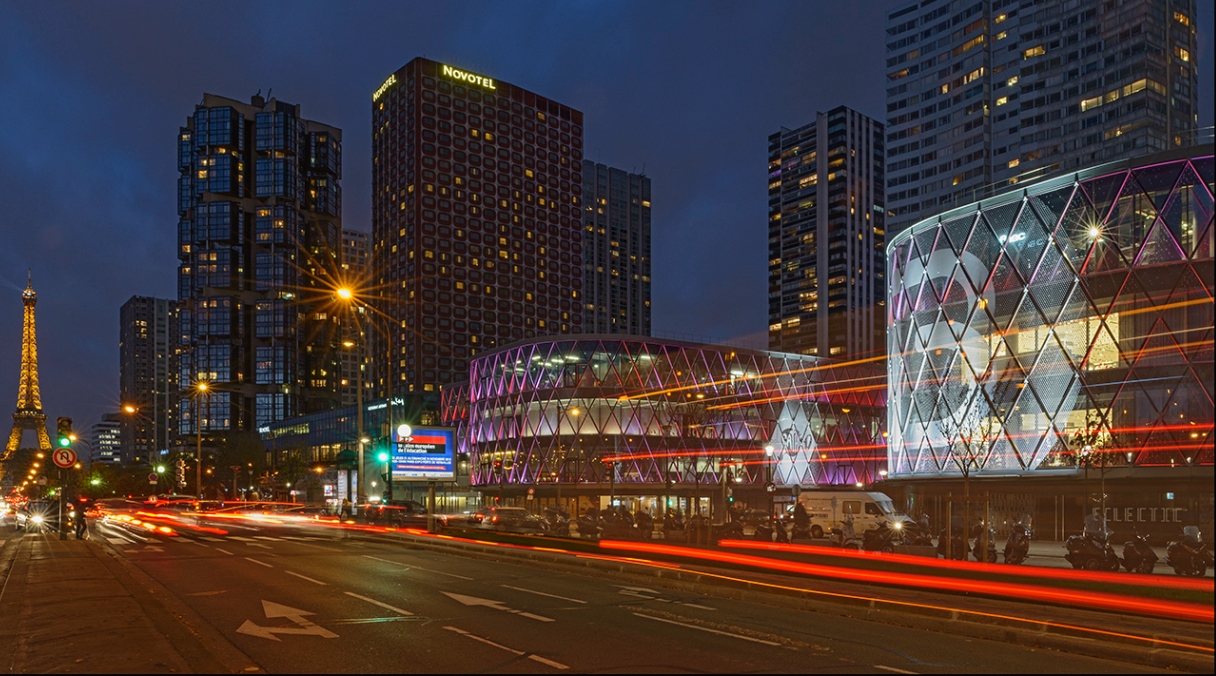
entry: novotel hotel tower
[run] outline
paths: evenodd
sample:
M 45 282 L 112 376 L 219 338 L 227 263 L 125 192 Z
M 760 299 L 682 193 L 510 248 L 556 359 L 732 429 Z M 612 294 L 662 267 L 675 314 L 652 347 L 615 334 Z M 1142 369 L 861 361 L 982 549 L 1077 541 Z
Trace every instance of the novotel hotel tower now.
M 438 409 L 439 393 L 446 384 L 467 382 L 469 360 L 480 352 L 527 338 L 580 332 L 582 318 L 581 217 L 583 150 L 583 112 L 493 77 L 417 57 L 392 74 L 372 93 L 373 151 L 373 302 L 387 318 L 388 368 L 377 375 L 379 382 L 392 382 L 387 394 L 408 399 L 406 418 Z

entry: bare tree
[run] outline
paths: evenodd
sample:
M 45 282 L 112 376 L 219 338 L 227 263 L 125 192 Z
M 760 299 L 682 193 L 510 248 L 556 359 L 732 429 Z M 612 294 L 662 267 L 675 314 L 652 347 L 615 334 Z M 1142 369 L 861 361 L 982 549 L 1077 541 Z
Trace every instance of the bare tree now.
M 1079 463 L 1084 469 L 1085 495 L 1085 516 L 1089 516 L 1090 504 L 1094 501 L 1089 489 L 1089 470 L 1095 467 L 1099 469 L 1100 483 L 1100 495 L 1098 501 L 1103 522 L 1105 522 L 1106 510 L 1105 476 L 1111 464 L 1112 440 L 1110 433 L 1104 426 L 1101 412 L 1096 409 L 1087 409 L 1084 426 L 1071 434 L 1070 443 Z

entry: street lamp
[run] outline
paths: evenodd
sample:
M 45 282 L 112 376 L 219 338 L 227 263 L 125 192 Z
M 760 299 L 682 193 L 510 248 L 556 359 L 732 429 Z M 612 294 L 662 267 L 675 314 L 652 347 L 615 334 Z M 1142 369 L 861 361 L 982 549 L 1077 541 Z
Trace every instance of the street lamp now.
M 197 441 L 196 450 L 196 488 L 200 500 L 203 500 L 202 481 L 202 462 L 201 439 L 201 425 L 202 421 L 201 414 L 201 403 L 203 398 L 208 394 L 209 384 L 205 381 L 199 381 L 196 386 L 196 414 L 195 418 L 196 426 L 196 437 Z
M 775 470 L 773 464 L 774 448 L 770 443 L 764 447 L 766 458 L 767 478 L 765 488 L 768 495 L 768 508 L 769 516 L 772 517 L 774 512 L 774 508 L 773 491 L 769 490 L 768 484 L 774 482 Z
M 153 391 L 154 400 L 152 416 L 140 411 L 139 407 L 129 404 L 124 405 L 122 411 L 129 415 L 141 417 L 146 421 L 151 422 L 152 428 L 152 447 L 147 460 L 150 464 L 158 458 L 160 449 L 159 444 L 158 413 L 156 399 L 158 392 Z M 166 438 L 169 429 L 166 425 Z M 169 446 L 166 439 L 165 449 Z

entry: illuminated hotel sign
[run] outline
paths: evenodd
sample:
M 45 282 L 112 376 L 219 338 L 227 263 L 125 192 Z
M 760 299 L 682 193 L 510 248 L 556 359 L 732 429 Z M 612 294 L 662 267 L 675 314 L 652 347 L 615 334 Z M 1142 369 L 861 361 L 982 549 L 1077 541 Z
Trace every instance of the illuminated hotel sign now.
M 453 79 L 467 82 L 471 84 L 475 84 L 490 90 L 496 90 L 497 88 L 493 79 L 485 77 L 453 68 L 447 65 L 442 65 L 442 74 Z
M 377 101 L 381 96 L 387 92 L 389 88 L 397 82 L 394 74 L 391 74 L 373 94 L 373 102 Z

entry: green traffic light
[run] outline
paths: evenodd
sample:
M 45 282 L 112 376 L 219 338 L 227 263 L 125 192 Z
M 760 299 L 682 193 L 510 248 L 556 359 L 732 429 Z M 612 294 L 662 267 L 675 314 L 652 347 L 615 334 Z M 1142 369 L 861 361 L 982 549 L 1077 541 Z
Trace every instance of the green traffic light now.
M 90 483 L 95 486 L 100 484 L 101 482 L 100 478 L 95 477 L 91 479 Z
M 162 473 L 165 471 L 165 467 L 163 465 L 159 465 L 155 468 L 157 473 Z
M 388 462 L 389 458 L 389 454 L 385 452 L 381 452 L 376 456 L 380 462 Z
M 67 447 L 71 445 L 71 440 L 66 437 L 60 437 L 59 440 L 59 445 L 62 447 Z

